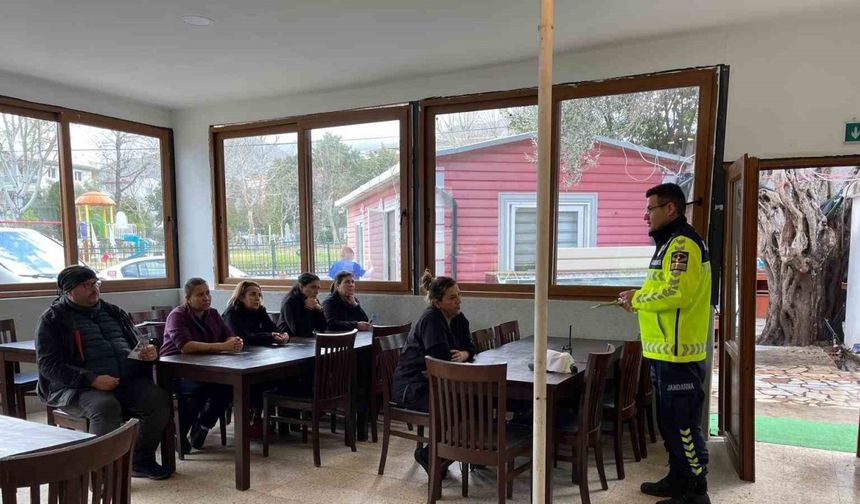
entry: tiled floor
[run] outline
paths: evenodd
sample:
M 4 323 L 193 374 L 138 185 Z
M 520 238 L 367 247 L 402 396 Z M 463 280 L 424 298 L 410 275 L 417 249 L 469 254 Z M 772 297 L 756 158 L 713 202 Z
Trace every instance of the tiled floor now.
M 359 443 L 357 453 L 350 452 L 339 436 L 324 433 L 322 441 L 322 468 L 313 468 L 310 445 L 301 445 L 299 436 L 294 434 L 272 446 L 270 458 L 262 458 L 259 444 L 252 444 L 251 489 L 242 493 L 234 489 L 232 449 L 218 447 L 216 436 L 212 436 L 204 451 L 194 453 L 184 461 L 179 461 L 177 474 L 165 481 L 132 480 L 132 499 L 135 504 L 164 504 L 263 503 L 267 504 L 402 503 L 426 502 L 426 474 L 412 459 L 413 443 L 399 439 L 392 440 L 385 476 L 376 475 L 381 444 Z M 794 503 L 853 504 L 860 502 L 860 460 L 849 454 L 764 444 L 757 444 L 757 484 L 747 484 L 737 479 L 721 441 L 710 442 L 711 460 L 711 501 L 718 504 L 743 503 L 790 504 Z M 638 487 L 642 481 L 659 479 L 666 472 L 665 459 L 658 444 L 649 445 L 650 456 L 639 464 L 630 459 L 625 465 L 628 477 L 623 481 L 616 481 L 609 441 L 605 449 L 610 489 L 601 491 L 592 462 L 590 466 L 591 494 L 594 503 L 650 503 L 658 500 L 640 493 Z M 470 476 L 470 499 L 460 497 L 460 473 L 453 465 L 450 477 L 446 480 L 443 495 L 443 502 L 495 502 L 495 474 L 490 470 L 478 470 Z M 569 465 L 555 470 L 555 502 L 579 503 L 579 490 L 571 484 Z M 528 502 L 530 498 L 528 472 L 516 482 L 513 502 Z M 26 490 L 19 493 L 19 502 L 27 502 Z

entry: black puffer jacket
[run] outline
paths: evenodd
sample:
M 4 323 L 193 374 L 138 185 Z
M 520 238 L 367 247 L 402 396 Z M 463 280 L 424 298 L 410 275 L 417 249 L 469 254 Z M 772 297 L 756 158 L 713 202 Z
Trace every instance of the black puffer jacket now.
M 263 306 L 256 310 L 250 310 L 240 302 L 236 302 L 225 310 L 222 315 L 223 320 L 235 335 L 241 338 L 247 343 L 253 345 L 269 345 L 275 343 L 275 339 L 271 336 L 273 332 L 278 332 L 277 328 L 269 316 L 265 307 Z
M 357 305 L 353 306 L 346 302 L 336 290 L 326 300 L 323 305 L 327 326 L 330 331 L 349 331 L 357 328 L 357 322 L 362 321 L 367 323 L 369 319 L 356 298 Z
M 89 387 L 96 377 L 95 373 L 86 369 L 82 351 L 78 347 L 78 340 L 75 335 L 76 329 L 72 314 L 72 309 L 66 297 L 62 296 L 54 301 L 50 307 L 42 313 L 36 329 L 36 351 L 39 376 L 37 391 L 40 398 L 46 405 L 54 407 L 66 406 L 78 389 Z M 99 299 L 100 307 L 118 322 L 122 328 L 123 334 L 131 349 L 137 345 L 139 333 L 134 326 L 128 314 L 117 306 Z M 151 364 L 135 360 L 133 364 L 129 361 L 128 366 L 134 365 L 136 369 L 127 369 L 126 376 L 151 376 Z
M 327 327 L 326 317 L 322 310 L 315 310 L 309 309 L 304 305 L 307 298 L 299 289 L 293 289 L 284 298 L 280 309 L 281 318 L 278 326 L 281 332 L 287 332 L 293 337 L 308 337 L 312 336 L 314 331 L 321 332 L 325 332 Z

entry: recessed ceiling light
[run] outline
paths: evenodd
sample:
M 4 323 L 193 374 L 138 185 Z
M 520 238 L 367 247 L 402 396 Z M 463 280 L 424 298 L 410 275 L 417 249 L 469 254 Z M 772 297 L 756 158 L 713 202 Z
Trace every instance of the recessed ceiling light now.
M 187 24 L 193 26 L 210 26 L 214 24 L 214 20 L 206 17 L 193 15 L 182 16 L 182 20 Z

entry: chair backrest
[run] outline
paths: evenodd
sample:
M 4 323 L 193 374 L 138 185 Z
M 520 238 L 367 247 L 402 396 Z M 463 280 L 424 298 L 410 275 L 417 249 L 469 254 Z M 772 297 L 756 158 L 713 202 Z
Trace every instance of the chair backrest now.
M 349 396 L 355 372 L 355 354 L 354 347 L 357 330 L 340 333 L 316 333 L 315 355 L 314 384 L 314 401 L 338 400 L 345 396 Z
M 375 338 L 373 341 L 375 352 L 378 356 L 379 375 L 381 382 L 381 386 L 384 404 L 388 404 L 391 400 L 391 386 L 394 374 L 399 362 L 402 349 L 405 344 L 408 337 L 408 332 L 407 332 Z
M 62 448 L 8 457 L 0 460 L 0 489 L 2 493 L 3 504 L 15 504 L 17 488 L 31 487 L 31 492 L 37 491 L 39 485 L 48 484 L 48 504 L 87 503 L 89 487 L 92 481 L 92 504 L 130 504 L 131 455 L 139 426 L 139 420 L 131 419 L 119 428 L 108 434 Z M 39 496 L 31 494 L 31 502 L 39 502 Z
M 155 305 L 150 308 L 154 311 L 165 311 L 168 313 L 172 311 L 175 307 L 176 306 L 166 305 Z
M 15 328 L 14 319 L 4 319 L 0 321 L 0 343 L 12 343 L 17 341 Z
M 138 311 L 136 312 L 129 312 L 129 315 L 133 323 L 136 324 L 147 321 L 157 321 L 158 313 L 154 311 Z
M 640 378 L 640 371 L 642 359 L 642 346 L 640 341 L 629 341 L 624 343 L 622 356 L 618 364 L 618 373 L 616 381 L 616 392 L 615 399 L 616 409 L 619 414 L 626 410 L 635 410 L 638 390 L 638 381 Z
M 616 348 L 609 344 L 607 351 L 600 353 L 590 353 L 588 357 L 585 380 L 585 386 L 581 398 L 579 410 L 579 422 L 580 430 L 585 436 L 595 430 L 599 432 L 601 426 L 602 410 L 602 404 L 608 366 Z
M 0 343 L 13 343 L 17 341 L 15 328 L 14 319 L 4 319 L 0 321 Z M 20 364 L 16 362 L 13 366 L 14 373 L 20 373 Z M 7 400 L 5 397 L 3 400 Z
M 374 339 L 380 337 L 403 333 L 407 333 L 411 330 L 412 322 L 407 323 L 402 325 L 373 325 L 372 335 Z
M 496 348 L 496 340 L 494 331 L 490 328 L 486 328 L 477 330 L 471 333 L 472 339 L 478 353 L 495 348 Z
M 520 339 L 520 332 L 517 319 L 513 321 L 509 321 L 495 326 L 495 332 L 498 339 L 498 345 L 503 345 Z
M 153 307 L 153 320 L 156 321 L 166 322 L 168 316 L 172 309 L 168 308 L 159 308 Z
M 506 388 L 506 363 L 483 365 L 448 362 L 425 356 L 429 381 L 430 396 L 431 435 L 434 443 L 450 448 L 486 452 L 494 452 L 505 446 Z

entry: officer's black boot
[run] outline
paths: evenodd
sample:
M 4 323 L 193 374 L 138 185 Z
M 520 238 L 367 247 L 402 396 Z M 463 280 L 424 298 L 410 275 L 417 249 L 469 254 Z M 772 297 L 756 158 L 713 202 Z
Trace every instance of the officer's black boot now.
M 673 492 L 673 498 L 657 502 L 657 504 L 710 504 L 710 500 L 707 491 L 707 483 L 705 475 L 690 477 L 679 481 L 683 482 L 676 488 L 679 490 L 683 489 L 679 495 Z
M 642 493 L 653 496 L 660 497 L 672 497 L 672 475 L 668 475 L 656 482 L 646 482 L 641 484 L 640 489 Z

